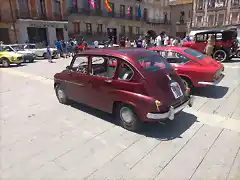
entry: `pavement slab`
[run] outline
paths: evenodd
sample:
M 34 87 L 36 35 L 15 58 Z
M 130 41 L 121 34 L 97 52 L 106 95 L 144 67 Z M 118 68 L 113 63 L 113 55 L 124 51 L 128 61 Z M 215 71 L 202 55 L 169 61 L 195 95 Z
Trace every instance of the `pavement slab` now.
M 238 180 L 240 176 L 240 104 L 239 100 L 240 86 L 240 67 L 238 62 L 225 63 L 225 77 L 218 87 L 201 88 L 195 93 L 196 100 L 193 108 L 187 108 L 172 121 L 168 121 L 165 125 L 159 124 L 146 124 L 146 130 L 140 134 L 127 131 L 119 126 L 115 119 L 110 115 L 89 107 L 75 103 L 68 106 L 60 104 L 57 100 L 53 87 L 53 74 L 62 70 L 68 65 L 71 59 L 58 59 L 52 65 L 44 60 L 21 67 L 0 69 L 0 172 L 0 179 L 18 180 L 22 179 L 26 180 L 71 179 L 85 179 L 90 180 L 97 179 L 126 180 L 130 179 L 137 180 L 163 179 L 168 180 L 174 179 L 183 180 L 187 179 L 198 180 Z

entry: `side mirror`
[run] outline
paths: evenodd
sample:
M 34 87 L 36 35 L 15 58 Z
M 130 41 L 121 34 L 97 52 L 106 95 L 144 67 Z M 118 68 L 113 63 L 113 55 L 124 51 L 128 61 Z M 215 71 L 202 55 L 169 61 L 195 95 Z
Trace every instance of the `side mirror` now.
M 70 70 L 72 68 L 70 66 L 66 66 L 66 70 Z

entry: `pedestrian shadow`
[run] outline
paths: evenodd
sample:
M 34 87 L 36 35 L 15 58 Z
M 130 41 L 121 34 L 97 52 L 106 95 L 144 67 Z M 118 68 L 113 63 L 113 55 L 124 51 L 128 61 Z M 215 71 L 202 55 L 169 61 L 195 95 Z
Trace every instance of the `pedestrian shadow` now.
M 224 97 L 227 93 L 229 89 L 228 87 L 220 86 L 213 86 L 209 87 L 203 87 L 195 88 L 192 94 L 192 95 L 197 96 L 209 98 L 215 99 L 219 99 Z
M 182 134 L 188 129 L 196 122 L 197 118 L 196 116 L 185 112 L 182 112 L 177 115 L 176 116 L 174 120 L 167 120 L 162 123 L 153 122 L 149 123 L 150 122 L 144 122 L 144 124 L 142 130 L 137 133 L 148 137 L 153 138 L 164 141 L 172 140 L 176 138 L 181 138 L 181 134 Z M 111 114 L 95 109 L 83 104 L 75 103 L 77 102 L 73 102 L 69 105 L 72 107 L 89 114 L 108 122 L 114 124 L 118 126 L 120 126 L 118 120 Z

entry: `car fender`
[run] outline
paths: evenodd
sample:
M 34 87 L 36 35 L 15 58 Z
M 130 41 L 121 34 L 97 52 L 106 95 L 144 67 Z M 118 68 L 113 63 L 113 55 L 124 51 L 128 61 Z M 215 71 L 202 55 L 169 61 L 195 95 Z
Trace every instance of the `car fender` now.
M 133 92 L 128 91 L 124 90 L 118 90 L 113 94 L 115 94 L 113 100 L 112 104 L 113 106 L 115 102 L 118 102 L 128 104 L 132 106 L 135 110 L 137 114 L 139 117 L 143 117 L 146 112 L 146 110 L 151 109 L 154 107 L 155 107 L 155 105 L 154 103 L 156 99 L 155 99 L 152 97 L 151 97 L 144 95 Z M 144 104 L 144 106 L 139 106 L 139 104 Z M 143 107 L 144 107 L 144 109 L 140 108 Z
M 181 78 L 184 77 L 182 78 L 186 78 L 189 79 L 194 85 L 194 82 L 191 77 L 185 74 L 178 74 Z

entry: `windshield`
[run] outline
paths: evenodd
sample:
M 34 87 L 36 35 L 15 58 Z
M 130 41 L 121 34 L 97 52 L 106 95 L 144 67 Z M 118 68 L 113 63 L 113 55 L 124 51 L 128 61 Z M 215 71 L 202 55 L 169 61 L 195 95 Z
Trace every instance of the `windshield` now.
M 27 49 L 36 49 L 36 46 L 34 45 L 29 45 L 25 46 Z
M 184 52 L 199 59 L 199 60 L 203 60 L 205 57 L 205 55 L 200 52 L 197 51 L 193 49 L 187 48 L 189 49 L 185 49 Z
M 155 55 L 150 54 L 152 55 L 147 55 L 139 57 L 138 58 L 138 62 L 143 69 L 149 72 L 154 72 L 164 69 L 172 69 L 171 65 L 167 62 L 164 58 L 157 54 L 156 55 L 154 54 Z
M 15 46 L 10 46 L 16 51 L 20 51 L 24 50 L 24 49 L 23 45 L 13 45 Z

